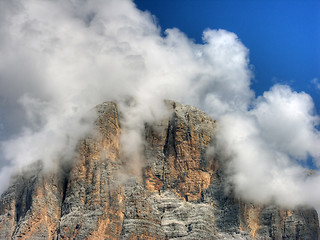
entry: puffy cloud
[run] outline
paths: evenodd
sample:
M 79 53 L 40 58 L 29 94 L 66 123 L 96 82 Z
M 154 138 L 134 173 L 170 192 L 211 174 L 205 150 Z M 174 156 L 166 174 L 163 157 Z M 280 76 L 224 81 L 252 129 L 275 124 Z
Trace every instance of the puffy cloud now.
M 1 59 L 0 68 L 0 95 L 5 103 L 1 107 L 2 123 L 6 130 L 2 143 L 2 166 L 9 161 L 13 169 L 41 159 L 48 165 L 57 158 L 68 156 L 73 152 L 79 138 L 84 137 L 90 126 L 90 121 L 82 121 L 83 116 L 89 112 L 96 105 L 106 100 L 117 100 L 126 114 L 122 123 L 126 128 L 127 137 L 122 137 L 122 143 L 130 156 L 135 156 L 136 162 L 142 162 L 139 158 L 139 149 L 142 143 L 141 134 L 144 122 L 166 115 L 161 100 L 168 98 L 199 106 L 209 111 L 216 116 L 236 108 L 245 109 L 253 94 L 250 90 L 250 71 L 248 67 L 248 50 L 244 47 L 235 34 L 222 30 L 205 30 L 204 35 L 204 44 L 195 44 L 177 29 L 169 29 L 165 31 L 165 37 L 161 36 L 160 28 L 154 23 L 154 19 L 149 13 L 138 11 L 130 0 L 90 1 L 55 1 L 20 0 L 16 1 L 1 1 L 0 44 Z M 129 97 L 134 98 L 134 105 L 129 108 L 122 102 Z
M 319 146 L 320 133 L 316 128 L 319 119 L 314 112 L 314 106 L 311 97 L 304 92 L 299 93 L 293 91 L 286 85 L 276 85 L 262 96 L 256 99 L 251 110 L 244 112 L 232 112 L 221 117 L 216 147 L 217 151 L 227 161 L 229 180 L 235 187 L 236 193 L 245 198 L 260 202 L 268 202 L 273 201 L 284 206 L 291 207 L 302 204 L 312 205 L 320 209 L 319 202 L 310 186 L 319 184 L 319 174 L 308 176 L 308 170 L 302 167 L 299 161 L 307 160 L 310 155 L 317 165 L 318 164 L 320 151 Z
M 288 155 L 293 158 L 301 160 L 306 158 L 310 155 L 316 160 L 320 160 L 320 147 L 320 136 L 316 128 L 319 123 L 319 117 L 315 115 L 313 102 L 310 96 L 304 92 L 300 93 L 294 92 L 287 86 L 275 85 L 269 92 L 265 92 L 263 96 L 257 99 L 254 108 L 251 112 L 256 117 L 261 129 L 262 135 L 272 147 Z

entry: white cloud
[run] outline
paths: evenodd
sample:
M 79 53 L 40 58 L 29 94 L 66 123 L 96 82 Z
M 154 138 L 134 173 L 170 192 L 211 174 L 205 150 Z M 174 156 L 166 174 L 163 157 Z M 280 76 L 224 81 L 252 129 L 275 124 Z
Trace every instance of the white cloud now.
M 319 123 L 319 117 L 315 115 L 313 102 L 310 96 L 304 92 L 298 93 L 291 90 L 288 86 L 280 85 L 275 85 L 269 92 L 265 92 L 263 96 L 258 98 L 255 103 L 255 107 L 250 113 L 255 115 L 260 126 L 261 132 L 263 137 L 273 148 L 278 150 L 295 159 L 307 159 L 308 155 L 310 155 L 314 158 L 318 158 L 320 155 L 320 149 L 315 146 L 320 146 L 320 136 L 316 128 Z
M 320 83 L 318 79 L 319 78 L 313 78 L 311 81 L 311 82 L 315 87 L 316 89 L 320 89 Z
M 140 131 L 144 122 L 163 115 L 162 99 L 168 98 L 199 106 L 216 115 L 238 108 L 245 109 L 253 94 L 250 90 L 250 72 L 247 66 L 248 60 L 248 51 L 237 38 L 235 34 L 222 30 L 205 30 L 204 35 L 205 44 L 195 44 L 177 29 L 167 29 L 165 37 L 161 37 L 159 28 L 155 25 L 151 14 L 138 11 L 130 0 L 93 1 L 48 1 L 26 0 L 28 1 L 1 2 L 1 35 L 0 96 L 8 103 L 0 109 L 5 116 L 4 123 L 8 128 L 6 140 L 2 142 L 3 157 L 16 167 L 41 159 L 48 163 L 58 156 L 72 151 L 78 139 L 85 135 L 88 125 L 83 125 L 79 119 L 93 107 L 105 100 L 121 100 L 131 95 L 135 100 L 135 108 L 126 111 L 128 116 L 137 113 L 136 117 L 125 118 L 123 125 L 129 129 L 133 136 L 140 136 L 135 131 Z M 212 99 L 217 104 L 208 104 Z
M 312 157 L 317 165 L 319 165 L 320 148 L 316 147 L 320 145 L 320 135 L 316 128 L 319 118 L 314 115 L 312 98 L 305 93 L 298 93 L 291 90 L 288 86 L 276 85 L 262 96 L 256 99 L 253 109 L 248 112 L 235 112 L 224 115 L 220 120 L 220 129 L 217 137 L 218 139 L 216 148 L 229 164 L 229 179 L 236 188 L 236 193 L 243 197 L 260 202 L 275 201 L 283 206 L 292 207 L 301 204 L 307 204 L 319 208 L 318 198 L 314 198 L 314 193 L 308 185 L 316 185 L 319 178 L 318 176 L 307 176 L 308 171 L 302 167 L 297 161 L 307 160 L 308 156 Z

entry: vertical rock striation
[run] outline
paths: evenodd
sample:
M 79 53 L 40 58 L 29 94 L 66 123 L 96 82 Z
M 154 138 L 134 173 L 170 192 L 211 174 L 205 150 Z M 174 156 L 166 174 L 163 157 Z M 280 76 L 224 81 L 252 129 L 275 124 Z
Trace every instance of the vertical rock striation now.
M 171 117 L 145 126 L 145 142 L 143 158 L 145 162 L 142 179 L 126 175 L 123 169 L 124 163 L 121 156 L 121 147 L 119 138 L 121 130 L 117 105 L 111 102 L 102 104 L 97 107 L 98 115 L 95 132 L 79 143 L 77 154 L 72 161 L 57 163 L 56 168 L 48 172 L 37 162 L 22 174 L 15 177 L 10 188 L 2 194 L 0 202 L 0 239 L 233 239 L 319 239 L 319 227 L 318 216 L 315 210 L 306 208 L 292 209 L 284 209 L 274 205 L 259 205 L 243 201 L 233 195 L 232 191 L 226 193 L 224 184 L 226 181 L 222 163 L 207 154 L 207 148 L 212 141 L 215 133 L 216 122 L 203 112 L 193 107 L 167 101 L 168 108 L 172 111 Z

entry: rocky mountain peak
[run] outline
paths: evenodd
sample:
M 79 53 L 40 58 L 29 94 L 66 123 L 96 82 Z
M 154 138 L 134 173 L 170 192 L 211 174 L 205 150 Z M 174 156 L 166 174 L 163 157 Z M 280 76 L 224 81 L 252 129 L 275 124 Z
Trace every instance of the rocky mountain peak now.
M 171 113 L 170 117 L 145 125 L 142 174 L 141 179 L 126 173 L 126 163 L 123 159 L 120 138 L 122 128 L 119 123 L 119 111 L 116 103 L 107 102 L 97 106 L 98 117 L 96 121 L 95 133 L 80 141 L 75 157 L 67 163 L 63 162 L 57 163 L 57 168 L 44 172 L 41 164 L 36 164 L 25 170 L 24 174 L 15 177 L 12 185 L 2 195 L 0 203 L 0 239 L 308 239 L 312 240 L 319 239 L 319 227 L 318 216 L 315 210 L 307 208 L 285 209 L 275 205 L 266 205 L 250 203 L 236 197 L 232 191 L 225 192 L 226 178 L 223 165 L 218 159 L 208 154 L 207 150 L 214 138 L 217 122 L 203 112 L 193 107 L 167 101 L 168 108 Z

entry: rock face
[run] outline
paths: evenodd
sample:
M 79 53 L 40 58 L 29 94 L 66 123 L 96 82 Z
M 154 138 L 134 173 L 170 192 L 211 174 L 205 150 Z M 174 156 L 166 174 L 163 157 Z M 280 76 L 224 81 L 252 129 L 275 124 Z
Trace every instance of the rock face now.
M 0 239 L 304 239 L 319 240 L 319 227 L 318 216 L 315 210 L 306 208 L 292 209 L 283 209 L 273 205 L 255 205 L 234 197 L 232 191 L 226 193 L 224 189 L 225 178 L 222 163 L 207 154 L 207 149 L 215 133 L 216 123 L 209 116 L 193 107 L 170 102 L 166 102 L 173 114 L 168 118 L 145 126 L 144 165 L 141 178 L 125 175 L 120 140 L 121 129 L 117 105 L 113 103 L 105 103 L 98 106 L 97 133 L 82 140 L 79 144 L 77 157 L 67 164 L 63 162 L 50 172 L 44 171 L 40 163 L 36 163 L 21 175 L 15 177 L 14 182 L 8 190 L 2 194 L 0 205 Z

